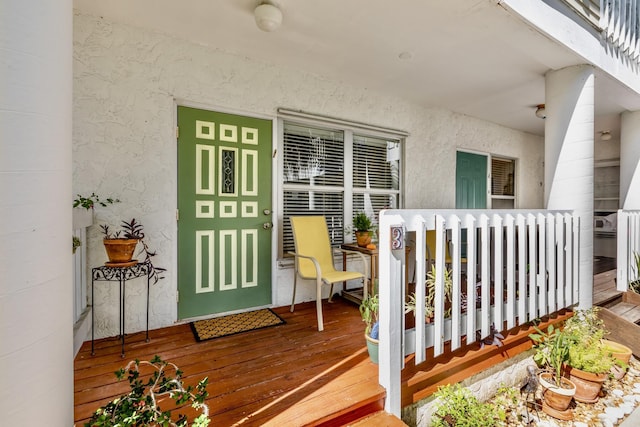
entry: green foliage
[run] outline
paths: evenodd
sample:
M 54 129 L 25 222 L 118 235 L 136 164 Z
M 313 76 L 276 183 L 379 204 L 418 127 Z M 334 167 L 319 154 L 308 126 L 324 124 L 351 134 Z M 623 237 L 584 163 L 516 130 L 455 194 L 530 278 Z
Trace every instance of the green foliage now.
M 88 210 L 93 209 L 95 205 L 99 205 L 105 207 L 111 204 L 120 202 L 120 200 L 115 198 L 109 197 L 105 199 L 100 199 L 99 196 L 92 192 L 91 195 L 86 197 L 79 194 L 78 193 L 76 197 L 73 202 L 73 208 L 82 207 Z
M 592 342 L 578 341 L 570 346 L 568 364 L 572 367 L 587 372 L 598 374 L 608 373 L 615 363 L 611 353 L 606 349 L 602 343 L 597 341 Z
M 72 252 L 74 255 L 78 247 L 80 247 L 82 243 L 80 239 L 76 236 L 72 236 Z
M 563 364 L 568 361 L 571 341 L 569 335 L 550 324 L 545 332 L 534 326 L 537 333 L 528 335 L 535 343 L 534 348 L 535 352 L 533 358 L 536 363 L 541 367 L 552 373 L 556 386 L 560 387 L 563 368 Z
M 362 301 L 359 307 L 362 319 L 366 325 L 365 333 L 369 334 L 373 326 L 378 320 L 379 298 L 377 294 L 366 296 Z
M 114 232 L 112 232 L 109 226 L 104 224 L 100 225 L 105 239 L 138 239 L 142 245 L 142 249 L 139 254 L 144 254 L 144 263 L 148 264 L 150 268 L 150 278 L 154 284 L 159 280 L 164 278 L 163 274 L 166 270 L 165 268 L 157 267 L 153 264 L 152 257 L 156 256 L 156 251 L 151 251 L 145 240 L 144 228 L 142 224 L 138 222 L 133 218 L 128 222 L 122 220 L 121 229 Z
M 520 394 L 518 389 L 501 384 L 499 387 L 493 400 L 493 404 L 500 415 L 500 420 L 505 421 L 507 412 L 516 411 L 519 401 Z
M 208 417 L 208 407 L 204 402 L 208 394 L 206 390 L 208 379 L 204 378 L 195 388 L 189 386 L 185 388 L 182 382 L 182 372 L 172 363 L 163 361 L 159 356 L 155 356 L 151 361 L 131 361 L 126 366 L 115 373 L 119 381 L 127 377 L 131 390 L 128 394 L 118 397 L 97 410 L 85 427 L 116 427 L 136 426 L 207 427 L 210 421 Z M 190 425 L 186 415 L 179 414 L 173 417 L 170 410 L 163 411 L 157 403 L 166 396 L 173 400 L 177 406 L 188 404 L 201 413 Z M 150 367 L 151 375 L 140 373 L 141 368 Z
M 434 395 L 437 399 L 435 410 L 433 414 L 431 425 L 435 427 L 451 427 L 455 426 L 466 427 L 475 427 L 480 426 L 489 427 L 502 425 L 502 420 L 504 420 L 504 412 L 496 411 L 496 407 L 488 403 L 479 402 L 470 390 L 457 384 L 452 386 L 448 385 L 440 387 Z
M 425 304 L 425 319 L 433 317 L 434 313 L 435 288 L 436 278 L 436 267 L 432 264 L 431 269 L 427 274 L 427 278 L 425 282 L 426 287 Z M 452 290 L 453 286 L 452 273 L 451 269 L 445 268 L 444 273 L 444 292 L 445 302 L 451 302 Z M 405 313 L 413 312 L 415 317 L 417 305 L 417 301 L 415 292 L 410 294 L 408 300 L 405 304 Z M 445 312 L 445 317 L 450 317 L 451 313 L 451 309 L 449 307 Z
M 361 212 L 356 214 L 353 218 L 353 228 L 357 231 L 369 231 L 373 229 L 373 224 L 371 220 L 364 212 Z
M 569 350 L 569 358 L 567 363 L 571 366 L 580 370 L 596 374 L 608 373 L 615 362 L 609 350 L 608 351 L 602 342 L 602 340 L 607 333 L 604 323 L 598 316 L 599 307 L 593 307 L 586 310 L 577 310 L 573 316 L 565 321 L 565 333 L 569 335 L 571 342 Z

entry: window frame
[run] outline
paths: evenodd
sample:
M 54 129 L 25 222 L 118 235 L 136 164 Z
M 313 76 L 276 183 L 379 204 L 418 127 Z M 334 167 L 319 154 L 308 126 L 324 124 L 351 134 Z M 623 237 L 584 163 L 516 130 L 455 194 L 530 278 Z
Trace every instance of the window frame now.
M 288 122 L 298 125 L 343 132 L 344 155 L 343 162 L 343 186 L 318 186 L 314 188 L 321 191 L 338 192 L 343 192 L 343 203 L 344 225 L 346 229 L 351 226 L 353 215 L 353 202 L 354 194 L 363 194 L 367 191 L 363 188 L 354 188 L 352 168 L 353 160 L 353 134 L 398 141 L 400 153 L 398 161 L 399 175 L 398 190 L 380 189 L 369 189 L 369 194 L 397 194 L 398 208 L 404 207 L 404 184 L 405 180 L 404 159 L 404 150 L 407 133 L 390 129 L 382 132 L 379 127 L 344 120 L 306 114 L 302 117 L 290 116 L 286 112 L 279 115 L 277 119 L 277 149 L 282 152 L 276 156 L 277 184 L 276 190 L 277 198 L 277 237 L 276 250 L 278 260 L 292 260 L 291 256 L 284 253 L 284 194 L 288 191 L 306 191 L 309 186 L 298 184 L 286 184 L 284 180 L 284 123 Z M 348 243 L 354 240 L 351 235 L 345 235 L 344 242 Z M 352 173 L 344 173 L 347 169 Z
M 494 200 L 513 200 L 513 207 L 509 209 L 518 209 L 518 187 L 519 183 L 518 174 L 518 160 L 507 156 L 495 155 L 489 155 L 488 160 L 489 180 L 488 178 L 489 198 L 489 204 L 491 209 L 496 209 L 494 206 Z M 505 161 L 509 161 L 513 163 L 513 175 L 514 179 L 513 186 L 513 196 L 503 195 L 497 195 L 493 193 L 493 160 Z

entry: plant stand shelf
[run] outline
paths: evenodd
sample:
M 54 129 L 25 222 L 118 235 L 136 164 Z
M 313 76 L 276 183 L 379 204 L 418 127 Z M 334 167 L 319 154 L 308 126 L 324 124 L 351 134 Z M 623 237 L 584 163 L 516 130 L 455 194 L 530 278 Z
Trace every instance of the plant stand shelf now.
M 151 267 L 147 262 L 134 264 L 121 267 L 109 266 L 103 266 L 92 268 L 91 296 L 92 306 L 92 325 L 91 354 L 95 356 L 94 343 L 94 320 L 95 316 L 94 289 L 94 285 L 96 281 L 111 281 L 119 283 L 119 323 L 121 343 L 121 358 L 125 357 L 124 345 L 125 343 L 125 308 L 126 296 L 125 283 L 129 280 L 146 276 L 147 280 L 146 311 L 146 342 L 150 342 L 149 335 L 149 295 Z

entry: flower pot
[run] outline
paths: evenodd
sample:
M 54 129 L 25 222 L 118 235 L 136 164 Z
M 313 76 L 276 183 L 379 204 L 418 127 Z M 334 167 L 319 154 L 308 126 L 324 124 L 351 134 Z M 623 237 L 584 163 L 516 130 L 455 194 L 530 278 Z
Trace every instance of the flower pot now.
M 374 339 L 365 333 L 365 337 L 367 345 L 368 352 L 370 358 L 373 363 L 378 364 L 378 352 L 379 340 Z
M 552 377 L 552 373 L 547 372 L 539 374 L 539 382 L 543 389 L 543 397 L 544 401 L 543 408 L 544 412 L 556 418 L 567 420 L 573 418 L 572 411 L 568 408 L 576 391 L 576 387 L 571 381 L 566 378 L 561 378 L 561 386 L 558 387 Z
M 103 241 L 110 263 L 115 264 L 124 264 L 132 261 L 133 255 L 139 239 L 104 239 Z
M 569 366 L 567 366 L 565 372 L 569 379 L 575 384 L 576 390 L 574 398 L 577 401 L 585 403 L 593 403 L 597 402 L 602 385 L 606 379 L 608 374 L 606 373 L 596 374 L 588 372 Z
M 369 244 L 370 244 L 372 239 L 370 231 L 357 231 L 355 232 L 356 238 L 356 240 L 359 247 L 365 247 Z
M 627 371 L 630 359 L 632 354 L 632 350 L 628 347 L 622 344 L 613 341 L 607 340 L 601 340 L 606 350 L 610 352 L 614 358 L 622 362 L 623 366 L 616 365 L 612 368 L 612 372 L 615 378 L 619 380 L 623 378 Z

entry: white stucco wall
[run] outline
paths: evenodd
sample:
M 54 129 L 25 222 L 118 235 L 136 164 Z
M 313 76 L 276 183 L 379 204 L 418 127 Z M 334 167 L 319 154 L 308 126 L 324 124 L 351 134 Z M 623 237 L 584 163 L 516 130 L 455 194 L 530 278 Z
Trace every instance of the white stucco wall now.
M 409 131 L 405 152 L 405 171 L 411 171 L 411 178 L 405 181 L 405 207 L 451 208 L 455 203 L 455 154 L 457 148 L 518 158 L 519 208 L 541 208 L 543 199 L 543 142 L 541 137 L 516 131 L 437 108 L 426 108 L 361 88 L 351 87 L 302 71 L 288 69 L 158 34 L 114 23 L 95 17 L 76 14 L 74 22 L 74 122 L 73 177 L 74 193 L 119 197 L 122 203 L 96 210 L 96 224 L 118 224 L 120 220 L 134 217 L 144 224 L 149 243 L 157 250 L 157 264 L 167 268 L 166 279 L 151 287 L 151 329 L 173 324 L 176 320 L 177 236 L 175 216 L 177 193 L 175 126 L 175 101 L 205 106 L 211 109 L 275 118 L 279 106 Z M 95 308 L 97 337 L 118 334 L 117 285 L 96 285 Z M 144 329 L 144 282 L 140 280 L 127 284 L 127 331 Z M 283 267 L 276 270 L 275 306 L 290 304 L 292 268 Z M 89 234 L 89 266 L 101 265 L 106 259 L 98 227 L 93 225 Z M 312 287 L 302 287 L 298 293 L 300 300 L 313 300 Z M 275 218 L 279 207 L 274 206 Z

